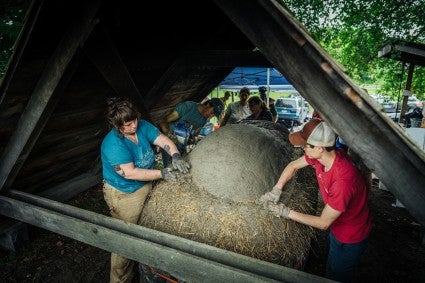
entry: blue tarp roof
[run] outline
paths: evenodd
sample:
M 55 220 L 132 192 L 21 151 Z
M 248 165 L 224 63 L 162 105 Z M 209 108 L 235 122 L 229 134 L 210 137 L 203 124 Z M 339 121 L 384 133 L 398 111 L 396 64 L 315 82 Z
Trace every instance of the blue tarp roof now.
M 237 67 L 219 84 L 219 88 L 222 89 L 236 91 L 243 87 L 247 87 L 253 90 L 258 90 L 258 86 L 268 86 L 267 82 L 268 75 L 267 71 L 269 68 L 269 84 L 270 90 L 274 91 L 279 90 L 296 90 L 283 75 L 279 71 L 274 68 L 254 67 Z

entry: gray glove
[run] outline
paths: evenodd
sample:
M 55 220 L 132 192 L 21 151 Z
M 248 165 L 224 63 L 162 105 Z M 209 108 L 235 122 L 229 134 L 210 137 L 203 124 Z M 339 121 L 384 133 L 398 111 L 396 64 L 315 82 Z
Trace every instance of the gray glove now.
M 188 173 L 188 170 L 190 167 L 189 163 L 184 160 L 183 159 L 180 153 L 174 153 L 172 156 L 172 164 L 175 170 L 176 169 L 178 170 L 182 173 Z
M 261 196 L 257 202 L 257 204 L 260 204 L 265 205 L 269 202 L 271 202 L 276 205 L 279 200 L 282 192 L 282 190 L 276 187 L 273 187 L 273 189 L 262 196 Z
M 161 169 L 161 175 L 162 179 L 163 179 L 168 182 L 175 182 L 177 179 L 175 175 L 173 174 L 172 169 L 167 167 L 168 168 Z
M 274 204 L 270 202 L 267 205 L 267 209 L 275 216 L 280 218 L 281 217 L 288 219 L 288 216 L 290 211 L 289 207 L 288 207 L 283 204 L 284 203 Z

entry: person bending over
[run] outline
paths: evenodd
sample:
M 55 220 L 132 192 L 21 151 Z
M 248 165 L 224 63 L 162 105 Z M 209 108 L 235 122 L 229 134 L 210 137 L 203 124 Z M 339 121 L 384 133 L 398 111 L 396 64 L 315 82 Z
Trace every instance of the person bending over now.
M 347 155 L 345 151 L 334 147 L 336 135 L 326 122 L 317 119 L 313 119 L 305 124 L 302 130 L 289 135 L 289 141 L 295 146 L 300 146 L 304 151 L 304 155 L 288 164 L 284 169 L 280 177 L 271 191 L 261 196 L 258 202 L 277 217 L 282 217 L 323 230 L 331 229 L 328 237 L 329 251 L 326 270 L 326 276 L 330 279 L 345 282 L 351 282 L 361 255 L 366 248 L 369 234 L 372 228 L 372 224 L 367 199 L 368 192 L 363 176 Z M 320 191 L 324 203 L 324 207 L 319 216 L 305 214 L 292 209 L 279 201 L 283 188 L 296 173 L 296 171 L 310 165 L 314 167 Z
M 137 224 L 141 215 L 145 200 L 152 187 L 152 180 L 164 179 L 166 181 L 175 181 L 176 177 L 171 168 L 165 168 L 161 170 L 154 169 L 155 155 L 151 145 L 159 146 L 173 156 L 173 167 L 183 173 L 187 173 L 190 166 L 187 162 L 183 160 L 175 144 L 166 136 L 160 133 L 159 129 L 147 121 L 140 119 L 140 114 L 128 99 L 120 98 L 108 98 L 106 119 L 111 129 L 104 138 L 101 145 L 101 160 L 103 168 L 103 186 L 104 198 L 109 208 L 112 217 L 131 223 Z M 110 282 L 131 282 L 134 275 L 133 270 L 134 262 L 113 252 L 111 258 Z

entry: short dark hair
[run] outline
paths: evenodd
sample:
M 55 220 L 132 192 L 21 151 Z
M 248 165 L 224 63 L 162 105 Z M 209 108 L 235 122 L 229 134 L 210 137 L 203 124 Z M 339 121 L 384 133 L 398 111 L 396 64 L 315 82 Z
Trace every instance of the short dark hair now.
M 259 104 L 263 103 L 263 100 L 258 96 L 253 96 L 248 99 L 248 103 L 249 105 L 254 104 Z
M 248 93 L 246 94 L 250 95 L 250 89 L 247 87 L 242 87 L 239 92 L 240 94 L 244 93 Z
M 126 122 L 141 118 L 140 115 L 136 108 L 133 104 L 128 98 L 116 97 L 110 97 L 106 99 L 107 104 L 107 108 L 106 119 L 110 127 L 114 128 L 119 131 L 119 130 L 124 124 Z

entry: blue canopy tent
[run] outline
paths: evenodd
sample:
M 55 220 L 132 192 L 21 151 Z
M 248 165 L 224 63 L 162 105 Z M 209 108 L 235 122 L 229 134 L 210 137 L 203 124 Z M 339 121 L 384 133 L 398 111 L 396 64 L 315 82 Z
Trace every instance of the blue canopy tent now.
M 283 75 L 279 71 L 274 68 L 254 67 L 236 67 L 219 85 L 219 89 L 224 90 L 235 91 L 239 91 L 243 87 L 248 87 L 252 91 L 258 91 L 258 87 L 262 86 L 266 86 L 271 91 L 296 91 L 295 89 Z

